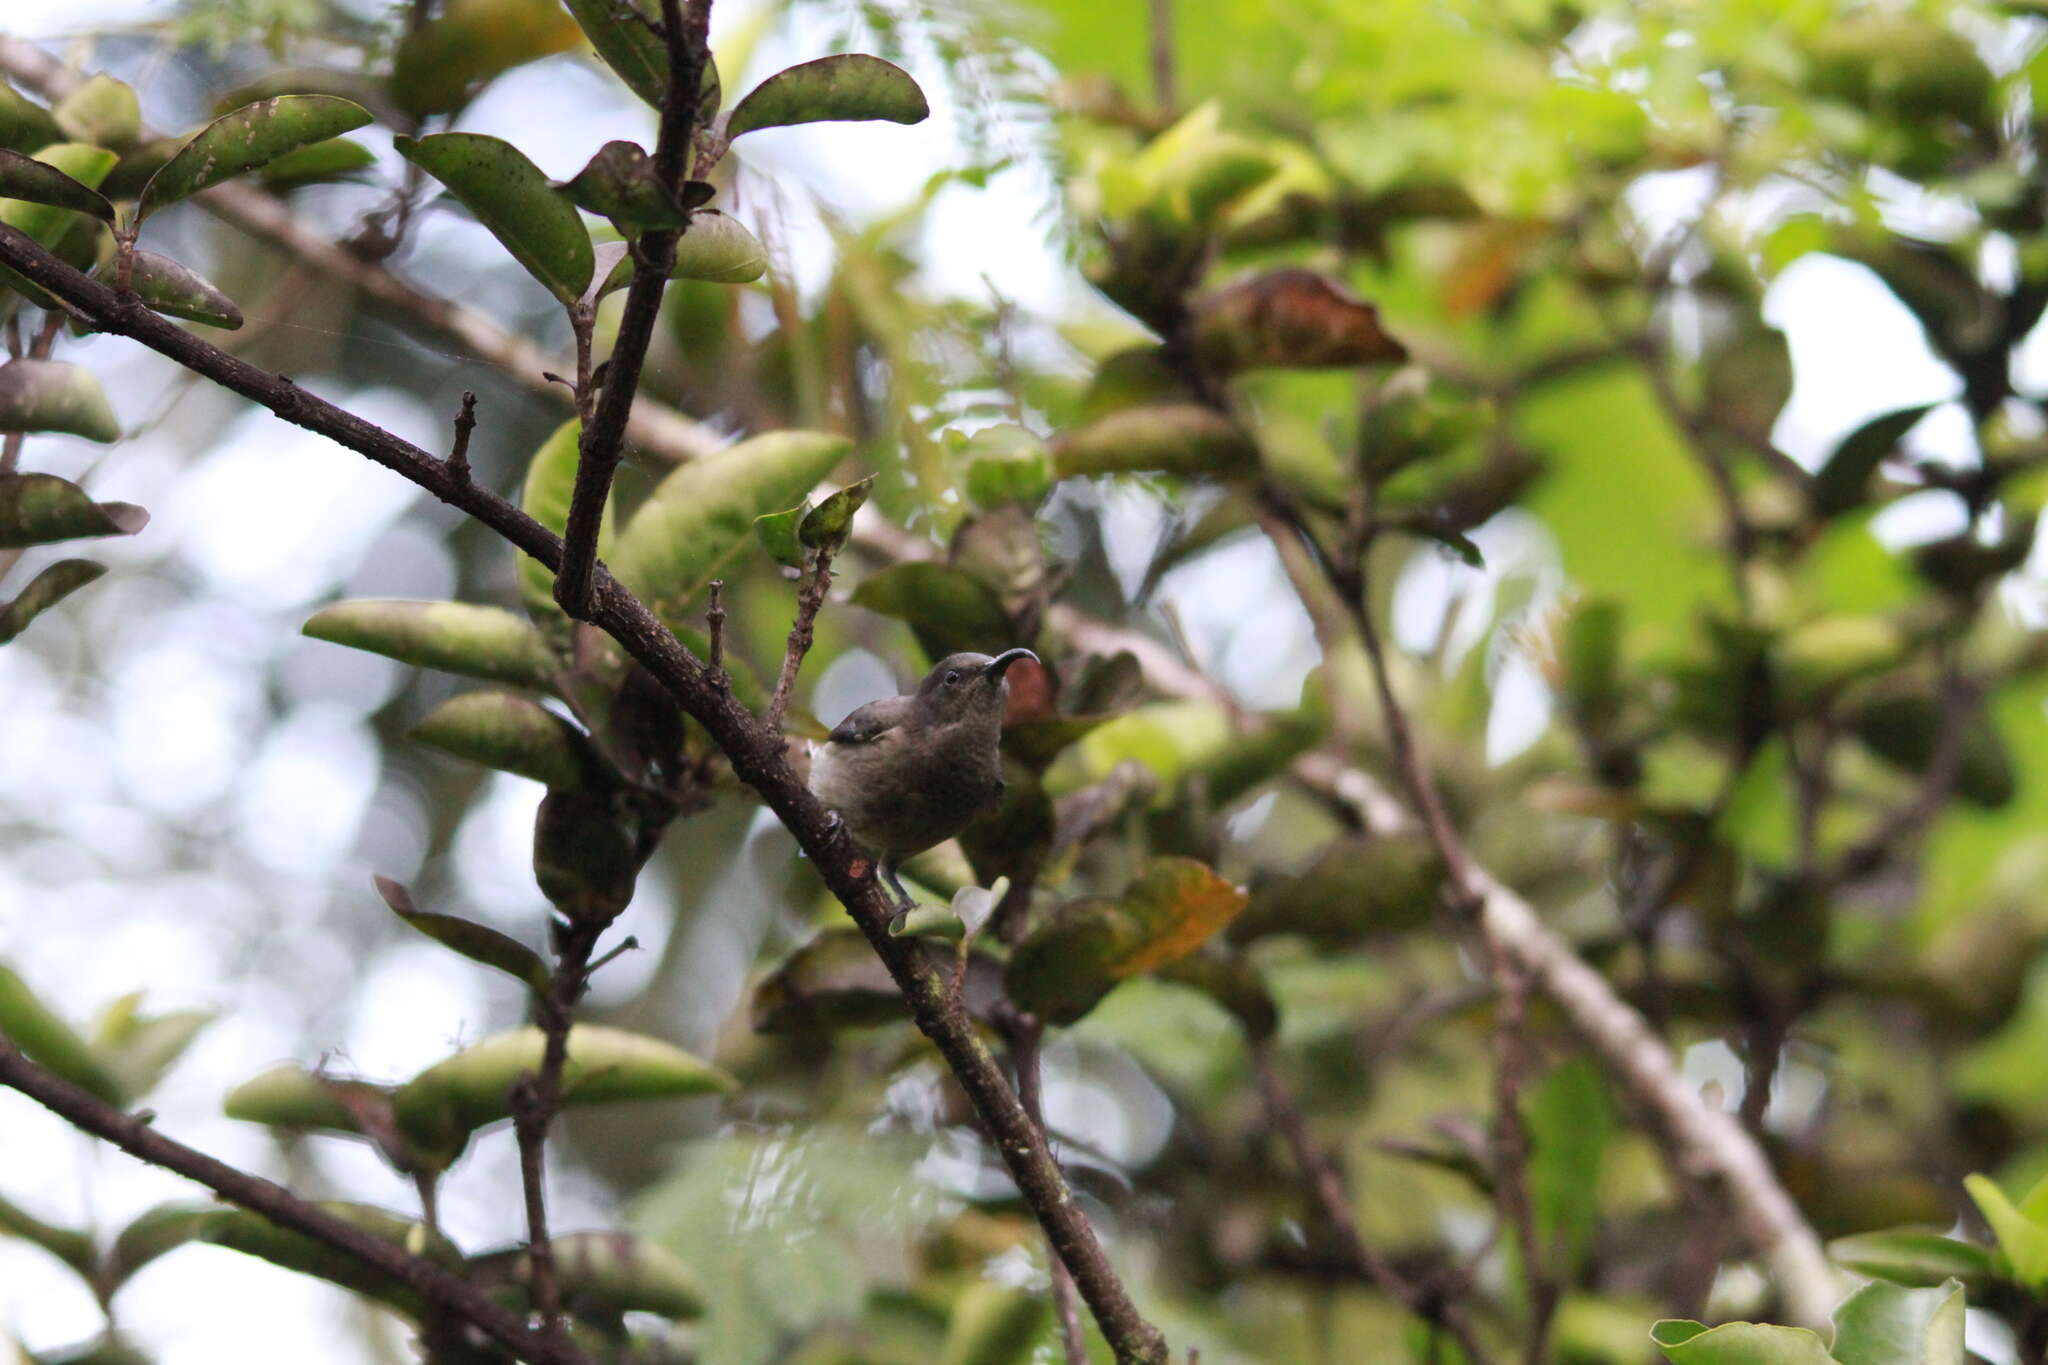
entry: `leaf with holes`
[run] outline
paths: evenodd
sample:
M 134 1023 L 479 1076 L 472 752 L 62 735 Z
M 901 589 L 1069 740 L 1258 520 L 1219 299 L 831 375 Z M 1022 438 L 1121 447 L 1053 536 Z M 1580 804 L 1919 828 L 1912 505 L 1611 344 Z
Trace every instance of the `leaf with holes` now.
M 570 196 L 554 188 L 545 175 L 517 147 L 501 139 L 482 134 L 446 133 L 417 139 L 401 137 L 394 143 L 402 154 L 440 181 L 506 248 L 524 268 L 566 305 L 577 301 L 589 285 L 595 269 L 590 236 Z
M 369 112 L 351 101 L 322 95 L 284 95 L 246 105 L 211 122 L 180 150 L 142 187 L 137 209 L 138 221 L 162 208 L 250 170 L 261 168 L 294 149 L 340 135 L 373 122 Z
M 461 602 L 359 599 L 323 607 L 305 622 L 301 632 L 311 638 L 382 655 L 412 665 L 485 680 L 550 690 L 558 663 L 539 631 L 511 611 Z

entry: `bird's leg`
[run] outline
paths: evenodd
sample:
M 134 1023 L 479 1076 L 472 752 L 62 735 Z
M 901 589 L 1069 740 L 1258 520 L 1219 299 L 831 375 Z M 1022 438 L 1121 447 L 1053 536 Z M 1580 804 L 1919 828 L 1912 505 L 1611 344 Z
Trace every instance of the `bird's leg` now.
M 898 877 L 894 858 L 882 858 L 877 863 L 877 874 L 896 896 L 896 910 L 891 922 L 892 932 L 900 931 L 909 913 L 916 908 L 915 898 L 904 888 Z

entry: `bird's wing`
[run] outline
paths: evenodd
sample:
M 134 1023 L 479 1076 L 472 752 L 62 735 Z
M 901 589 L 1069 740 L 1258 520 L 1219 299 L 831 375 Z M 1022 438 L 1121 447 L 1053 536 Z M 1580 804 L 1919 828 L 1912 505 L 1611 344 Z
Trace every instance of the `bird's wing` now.
M 880 699 L 857 708 L 847 716 L 830 732 L 829 742 L 837 744 L 869 744 L 904 722 L 910 708 L 911 698 L 898 696 Z

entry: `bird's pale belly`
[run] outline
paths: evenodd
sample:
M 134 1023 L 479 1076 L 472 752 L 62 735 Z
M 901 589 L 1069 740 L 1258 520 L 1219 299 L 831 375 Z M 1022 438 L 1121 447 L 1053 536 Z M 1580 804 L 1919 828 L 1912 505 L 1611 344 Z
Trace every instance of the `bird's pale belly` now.
M 865 746 L 822 745 L 814 756 L 810 787 L 823 803 L 840 813 L 856 841 L 887 857 L 900 857 L 924 850 L 960 833 L 973 819 L 994 804 L 1001 791 L 1000 771 L 991 757 L 917 763 L 914 772 L 906 772 L 902 754 L 889 741 Z

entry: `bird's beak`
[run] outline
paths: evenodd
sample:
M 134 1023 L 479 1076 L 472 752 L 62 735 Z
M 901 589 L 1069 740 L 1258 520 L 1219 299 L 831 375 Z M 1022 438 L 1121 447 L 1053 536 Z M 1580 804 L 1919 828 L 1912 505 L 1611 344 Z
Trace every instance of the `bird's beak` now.
M 1006 670 L 1013 664 L 1021 660 L 1028 659 L 1035 663 L 1041 662 L 1032 650 L 1020 647 L 1008 650 L 996 656 L 985 666 L 984 675 L 999 682 L 1003 680 Z

